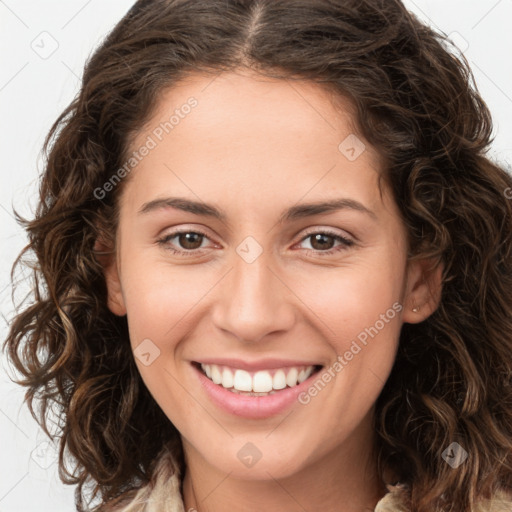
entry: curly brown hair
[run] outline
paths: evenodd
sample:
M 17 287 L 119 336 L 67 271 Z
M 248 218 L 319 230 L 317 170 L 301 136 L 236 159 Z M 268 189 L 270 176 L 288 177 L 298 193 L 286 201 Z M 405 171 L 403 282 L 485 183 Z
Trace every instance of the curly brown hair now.
M 53 125 L 44 145 L 47 158 L 34 220 L 19 219 L 29 234 L 29 243 L 14 265 L 25 264 L 25 256 L 35 255 L 33 299 L 13 320 L 3 349 L 23 378 L 16 381 L 28 388 L 25 397 L 31 412 L 48 434 L 47 413 L 53 406 L 62 420 L 60 427 L 59 473 L 64 483 L 75 484 L 77 510 L 86 508 L 85 486 L 92 484 L 91 500 L 99 496 L 104 503 L 150 480 L 155 461 L 164 446 L 172 450 L 183 463 L 179 434 L 141 381 L 130 347 L 126 317 L 117 317 L 107 308 L 107 289 L 95 242 L 100 237 L 115 243 L 119 199 L 128 176 L 101 199 L 97 192 L 124 163 L 132 137 L 152 114 L 161 93 L 191 72 L 216 73 L 246 67 L 273 78 L 309 80 L 354 103 L 360 131 L 387 162 L 383 177 L 390 186 L 407 228 L 410 258 L 430 258 L 444 265 L 442 299 L 436 312 L 420 324 L 403 324 L 395 366 L 376 404 L 375 424 L 380 474 L 390 467 L 407 486 L 411 511 L 470 511 L 478 500 L 512 488 L 512 203 L 504 192 L 512 189 L 512 177 L 487 157 L 492 127 L 490 113 L 477 90 L 465 56 L 455 54 L 446 37 L 420 22 L 397 0 L 138 0 L 87 62 L 79 94 Z M 440 455 L 455 440 L 468 452 L 468 459 L 455 472 Z M 65 449 L 76 464 L 72 472 L 65 465 Z M 33 408 L 34 399 L 42 405 L 36 415 Z

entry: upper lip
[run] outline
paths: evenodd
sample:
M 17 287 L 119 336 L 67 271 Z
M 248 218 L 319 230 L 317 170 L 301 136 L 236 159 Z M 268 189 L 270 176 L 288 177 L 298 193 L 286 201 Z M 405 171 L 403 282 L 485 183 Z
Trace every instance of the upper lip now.
M 212 364 L 250 371 L 265 370 L 277 369 L 290 367 L 313 366 L 321 366 L 319 363 L 310 361 L 304 361 L 273 358 L 269 358 L 252 361 L 230 358 L 206 358 L 195 361 L 200 364 Z

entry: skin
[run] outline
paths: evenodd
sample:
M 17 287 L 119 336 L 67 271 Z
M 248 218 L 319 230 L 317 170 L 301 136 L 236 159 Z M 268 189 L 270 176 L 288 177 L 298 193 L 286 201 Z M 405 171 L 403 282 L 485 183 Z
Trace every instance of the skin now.
M 324 89 L 312 83 L 269 79 L 239 71 L 212 76 L 194 75 L 163 93 L 150 120 L 132 142 L 132 151 L 141 147 L 155 128 L 193 95 L 199 103 L 133 170 L 122 190 L 115 258 L 105 264 L 110 309 L 117 315 L 127 315 L 132 348 L 148 338 L 161 352 L 149 367 L 136 360 L 141 376 L 160 407 L 181 433 L 187 464 L 183 487 L 185 510 L 216 512 L 231 510 L 286 512 L 319 510 L 353 512 L 373 509 L 385 491 L 376 474 L 373 446 L 372 416 L 374 404 L 391 370 L 403 322 L 421 322 L 434 311 L 439 299 L 440 269 L 428 271 L 428 261 L 407 262 L 407 235 L 402 219 L 385 183 L 380 194 L 377 179 L 383 168 L 378 153 L 361 137 L 367 149 L 352 162 L 337 147 L 349 134 L 357 134 L 350 104 L 336 110 Z M 404 307 L 306 406 L 297 402 L 283 414 L 253 421 L 228 414 L 212 403 L 200 385 L 190 362 L 206 357 L 229 357 L 251 360 L 270 357 L 316 361 L 329 368 L 364 329 L 374 325 L 397 301 Z M 346 197 L 365 206 L 372 214 L 349 207 L 279 223 L 281 213 L 293 205 Z M 209 202 L 225 213 L 225 221 L 164 206 L 141 214 L 144 204 L 171 196 Z M 253 237 L 263 252 L 250 264 L 235 251 L 247 236 Z M 254 443 L 263 457 L 249 469 L 236 456 L 247 442 Z M 353 241 L 349 247 L 328 236 L 321 247 L 310 235 L 327 230 Z M 206 234 L 191 243 L 177 237 L 158 242 L 177 229 Z M 188 251 L 188 255 L 174 255 L 169 248 Z M 341 249 L 328 256 L 321 253 L 330 249 Z

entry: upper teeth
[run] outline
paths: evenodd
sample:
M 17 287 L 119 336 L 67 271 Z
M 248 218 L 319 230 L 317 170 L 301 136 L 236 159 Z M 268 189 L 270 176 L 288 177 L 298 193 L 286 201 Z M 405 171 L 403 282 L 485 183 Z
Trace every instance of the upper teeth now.
M 205 373 L 215 384 L 219 384 L 228 389 L 233 388 L 237 391 L 263 393 L 295 386 L 308 378 L 314 370 L 314 366 L 294 367 L 283 368 L 269 371 L 263 370 L 252 373 L 244 370 L 211 364 L 201 364 L 201 367 Z

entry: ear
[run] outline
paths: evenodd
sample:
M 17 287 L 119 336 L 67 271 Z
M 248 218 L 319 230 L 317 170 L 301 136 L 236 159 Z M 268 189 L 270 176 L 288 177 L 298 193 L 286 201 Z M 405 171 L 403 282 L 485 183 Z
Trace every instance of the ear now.
M 442 290 L 443 264 L 432 259 L 419 259 L 409 261 L 407 272 L 407 280 L 405 288 L 403 321 L 409 323 L 417 323 L 421 322 L 430 316 L 437 308 L 441 300 Z
M 98 238 L 95 243 L 94 248 L 94 252 L 97 260 L 102 266 L 108 292 L 107 305 L 111 312 L 119 316 L 123 316 L 127 314 L 122 290 L 119 269 L 119 265 L 116 256 L 115 251 L 110 244 L 106 243 L 102 238 Z

